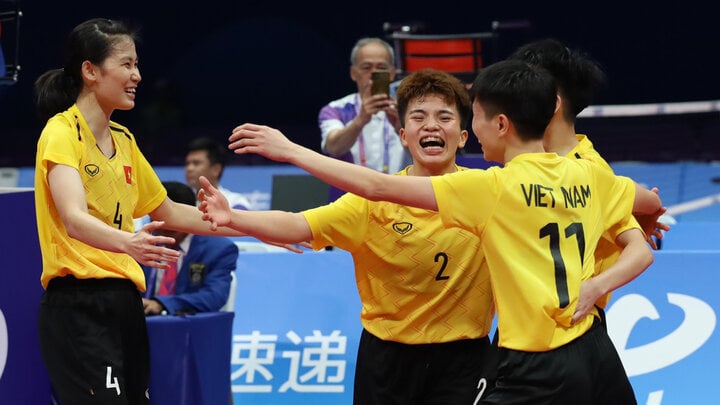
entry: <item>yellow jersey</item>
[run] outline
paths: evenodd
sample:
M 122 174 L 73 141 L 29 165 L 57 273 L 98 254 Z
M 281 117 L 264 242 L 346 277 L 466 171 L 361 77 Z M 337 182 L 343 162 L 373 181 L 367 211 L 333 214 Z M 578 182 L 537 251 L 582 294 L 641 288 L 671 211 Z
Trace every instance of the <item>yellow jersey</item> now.
M 576 307 L 581 282 L 593 276 L 595 248 L 603 233 L 620 234 L 631 213 L 635 189 L 631 179 L 615 176 L 587 161 L 569 159 L 553 153 L 527 153 L 516 156 L 502 168 L 494 167 L 484 171 L 470 170 L 431 178 L 441 218 L 446 226 L 462 228 L 478 236 L 490 271 L 498 318 L 499 347 L 534 352 L 551 350 L 566 344 L 584 334 L 592 326 L 593 316 L 588 316 L 573 325 L 571 319 Z
M 479 237 L 469 231 L 457 228 L 449 229 L 444 227 L 437 212 L 380 201 L 374 202 L 347 192 L 333 203 L 302 212 L 310 226 L 313 236 L 312 245 L 316 250 L 330 245 L 346 250 L 352 254 L 358 291 L 362 302 L 361 321 L 364 328 L 380 339 L 410 344 L 440 343 L 487 336 L 490 330 L 494 313 L 489 275 Z M 406 169 L 397 175 L 406 175 Z
M 115 147 L 115 155 L 108 159 L 97 146 L 95 138 L 77 106 L 73 105 L 67 110 L 52 117 L 47 123 L 40 136 L 37 147 L 34 185 L 37 223 L 43 264 L 41 283 L 45 289 L 50 279 L 71 274 L 79 279 L 96 278 L 120 278 L 131 279 L 141 292 L 145 290 L 145 281 L 143 272 L 136 260 L 127 254 L 110 252 L 93 247 L 69 236 L 57 210 L 50 191 L 47 177 L 50 163 L 70 166 L 78 171 L 85 189 L 88 213 L 111 226 L 127 232 L 134 232 L 133 218 L 140 217 L 148 214 L 160 205 L 167 195 L 165 189 L 150 165 L 140 151 L 133 136 L 126 128 L 111 121 L 110 130 Z

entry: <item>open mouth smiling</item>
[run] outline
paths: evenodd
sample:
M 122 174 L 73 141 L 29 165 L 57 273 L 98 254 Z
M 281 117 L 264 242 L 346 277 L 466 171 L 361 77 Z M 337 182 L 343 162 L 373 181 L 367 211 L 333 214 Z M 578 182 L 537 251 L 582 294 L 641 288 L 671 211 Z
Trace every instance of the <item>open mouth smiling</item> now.
M 427 136 L 420 139 L 420 145 L 423 149 L 432 148 L 444 148 L 445 144 L 444 140 L 442 138 L 434 136 Z

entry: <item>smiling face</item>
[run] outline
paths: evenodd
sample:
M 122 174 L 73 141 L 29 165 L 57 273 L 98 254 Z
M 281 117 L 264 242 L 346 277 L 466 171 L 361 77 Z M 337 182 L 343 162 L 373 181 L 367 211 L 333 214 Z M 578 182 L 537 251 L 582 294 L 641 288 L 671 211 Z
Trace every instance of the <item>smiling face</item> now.
M 94 65 L 88 61 L 84 62 L 84 70 L 94 79 L 93 90 L 101 106 L 107 111 L 111 111 L 115 109 L 124 110 L 131 110 L 135 105 L 135 99 L 137 86 L 141 79 L 135 45 L 130 37 L 124 36 L 113 44 L 111 54 L 98 66 Z
M 455 171 L 455 160 L 457 149 L 464 146 L 468 136 L 468 132 L 461 128 L 461 119 L 455 104 L 450 104 L 443 98 L 435 94 L 427 94 L 423 96 L 413 99 L 408 103 L 404 127 L 399 131 L 403 143 L 408 149 L 413 158 L 413 174 L 436 175 Z

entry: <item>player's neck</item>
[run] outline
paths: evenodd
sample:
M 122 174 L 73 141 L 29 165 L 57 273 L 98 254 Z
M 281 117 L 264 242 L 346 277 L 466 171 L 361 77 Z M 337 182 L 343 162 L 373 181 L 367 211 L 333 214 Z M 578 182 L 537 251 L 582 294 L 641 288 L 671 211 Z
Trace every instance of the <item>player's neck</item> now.
M 110 115 L 103 110 L 95 98 L 94 92 L 84 92 L 76 99 L 76 104 L 89 128 L 92 132 L 96 139 L 109 138 L 109 134 L 107 130 L 110 120 Z
M 434 176 L 452 173 L 457 171 L 457 165 L 453 161 L 440 165 L 435 165 L 419 164 L 415 162 L 410 166 L 408 167 L 407 174 L 409 176 Z
M 530 153 L 545 153 L 542 138 L 537 140 L 525 141 L 524 142 L 520 141 L 511 143 L 509 143 L 506 147 L 504 155 L 505 161 L 500 163 L 506 163 L 510 161 L 517 156 L 521 154 Z
M 545 134 L 544 146 L 546 151 L 550 152 L 554 152 L 562 156 L 567 155 L 571 150 L 577 146 L 578 142 L 576 135 L 575 128 L 573 124 L 558 118 L 557 114 L 546 129 Z

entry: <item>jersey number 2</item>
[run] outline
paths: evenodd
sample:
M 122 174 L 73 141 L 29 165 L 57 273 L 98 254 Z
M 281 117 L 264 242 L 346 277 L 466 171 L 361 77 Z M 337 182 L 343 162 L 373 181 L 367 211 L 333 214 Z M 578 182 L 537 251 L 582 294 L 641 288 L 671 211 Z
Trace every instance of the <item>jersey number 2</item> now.
M 562 256 L 560 248 L 560 236 L 559 225 L 556 223 L 549 223 L 541 228 L 539 234 L 540 239 L 549 237 L 549 247 L 554 263 L 554 271 L 559 302 L 559 308 L 565 308 L 569 303 L 569 296 L 567 282 L 567 277 L 565 263 Z M 585 247 L 584 233 L 582 223 L 572 223 L 564 229 L 564 237 L 569 238 L 575 234 L 579 252 L 581 266 L 583 262 Z
M 441 281 L 449 279 L 449 276 L 443 274 L 443 273 L 447 266 L 448 261 L 448 257 L 446 253 L 442 252 L 440 252 L 436 254 L 434 259 L 437 264 L 438 261 L 442 261 L 441 266 L 435 278 L 436 281 Z

